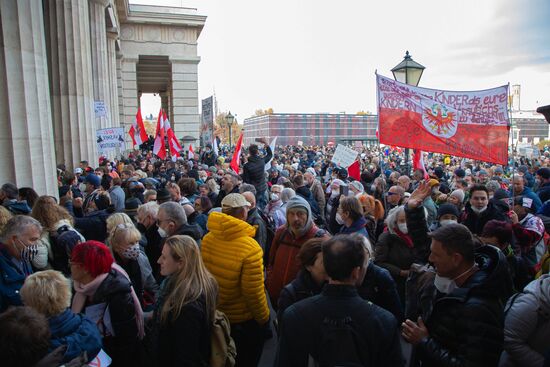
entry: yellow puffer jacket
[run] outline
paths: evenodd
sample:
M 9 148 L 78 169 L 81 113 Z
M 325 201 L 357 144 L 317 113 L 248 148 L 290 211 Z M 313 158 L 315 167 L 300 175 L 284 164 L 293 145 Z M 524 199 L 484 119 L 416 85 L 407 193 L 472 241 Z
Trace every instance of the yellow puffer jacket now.
M 243 221 L 228 215 L 217 212 L 213 212 L 209 215 L 208 224 L 209 233 L 202 239 L 201 251 L 204 264 L 216 279 L 219 285 L 219 297 L 218 308 L 227 315 L 231 323 L 238 323 L 255 319 L 258 323 L 263 324 L 269 320 L 269 310 L 264 289 L 263 252 L 261 248 L 253 238 L 255 234 L 255 228 Z

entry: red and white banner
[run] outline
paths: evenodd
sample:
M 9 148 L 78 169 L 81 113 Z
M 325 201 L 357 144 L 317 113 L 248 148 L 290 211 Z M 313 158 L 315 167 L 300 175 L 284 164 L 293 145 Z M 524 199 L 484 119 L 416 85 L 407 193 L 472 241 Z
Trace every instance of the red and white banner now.
M 426 170 L 424 160 L 423 154 L 422 150 L 414 149 L 413 168 L 415 170 L 419 170 L 423 171 L 424 179 L 427 180 L 429 179 L 429 176 Z
M 425 151 L 443 153 L 501 164 L 508 164 L 508 142 L 509 120 L 507 107 L 508 99 L 508 85 L 487 90 L 463 92 L 438 90 L 410 86 L 377 74 L 379 129 L 379 139 L 382 144 L 420 149 Z
M 171 125 L 164 110 L 162 110 L 163 117 L 164 123 L 164 127 L 165 133 L 168 139 L 168 143 L 171 156 L 173 161 L 174 161 L 180 156 L 179 152 L 183 149 L 182 148 L 174 132 L 171 127 Z
M 148 138 L 143 121 L 140 109 L 139 107 L 136 114 L 136 118 L 134 122 L 128 132 L 132 139 L 133 145 L 140 145 L 147 141 Z
M 154 145 L 153 149 L 153 153 L 157 155 L 159 158 L 164 159 L 166 158 L 165 135 L 164 120 L 163 111 L 162 108 L 159 112 L 156 129 Z
M 237 142 L 233 156 L 231 161 L 230 166 L 235 172 L 235 173 L 239 174 L 240 160 L 242 150 L 242 146 L 243 134 L 242 131 Z
M 193 160 L 195 156 L 194 151 L 192 145 L 192 144 L 189 145 L 188 154 L 188 158 L 189 160 Z

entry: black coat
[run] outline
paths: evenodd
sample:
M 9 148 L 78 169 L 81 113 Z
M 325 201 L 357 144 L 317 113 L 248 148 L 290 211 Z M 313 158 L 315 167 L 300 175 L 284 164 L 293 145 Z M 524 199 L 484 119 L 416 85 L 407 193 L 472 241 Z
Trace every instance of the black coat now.
M 83 217 L 74 217 L 74 227 L 83 235 L 86 240 L 94 240 L 104 242 L 108 237 L 106 220 L 113 212 L 106 210 L 98 210 L 100 211 L 95 211 L 88 214 Z
M 350 318 L 352 327 L 363 347 L 360 351 L 363 356 L 362 365 L 369 366 L 404 366 L 399 339 L 399 329 L 397 320 L 387 311 L 361 298 L 354 286 L 328 284 L 323 290 L 321 294 L 304 300 L 288 307 L 283 316 L 278 350 L 274 366 L 279 367 L 300 367 L 307 366 L 308 354 L 317 360 L 323 352 L 323 346 L 321 342 L 323 335 L 322 326 L 325 319 L 345 319 Z
M 271 160 L 272 156 L 272 152 L 270 147 L 266 145 L 266 155 L 262 157 L 261 155 L 251 156 L 248 157 L 248 162 L 244 165 L 242 178 L 243 182 L 251 184 L 255 186 L 257 194 L 261 194 L 267 190 L 267 185 L 265 173 L 265 165 Z
M 137 227 L 140 231 L 147 239 L 147 245 L 144 250 L 152 269 L 153 275 L 158 282 L 160 278 L 160 265 L 158 264 L 158 260 L 160 257 L 162 252 L 163 240 L 158 231 L 158 227 L 155 223 L 148 228 L 145 228 L 142 224 L 138 224 Z
M 497 366 L 502 349 L 503 339 L 503 307 L 512 291 L 512 282 L 507 267 L 507 262 L 503 253 L 494 246 L 482 246 L 476 250 L 476 260 L 479 270 L 472 275 L 462 286 L 457 288 L 448 295 L 435 291 L 430 309 L 423 310 L 423 317 L 429 332 L 429 337 L 425 338 L 418 344 L 416 357 L 426 366 Z
M 473 234 L 477 235 L 481 235 L 483 228 L 488 221 L 493 220 L 505 221 L 508 219 L 504 213 L 490 202 L 489 203 L 486 210 L 479 215 L 473 212 L 469 203 L 466 205 L 465 210 L 461 218 L 460 223 L 466 226 Z
M 156 366 L 169 367 L 187 366 L 191 367 L 208 366 L 209 364 L 211 351 L 211 325 L 207 319 L 206 306 L 203 297 L 184 306 L 176 319 L 169 318 L 169 322 L 161 325 L 159 314 L 166 296 L 161 290 L 161 299 L 154 315 L 154 322 L 155 322 L 153 334 L 155 338 L 156 355 L 153 359 Z M 163 287 L 168 285 L 164 282 Z
M 215 203 L 213 203 L 213 207 L 221 207 L 221 203 L 224 197 L 229 194 L 234 193 L 239 193 L 239 185 L 235 186 L 231 192 L 227 193 L 223 190 L 220 190 L 217 196 L 217 198 Z
M 313 279 L 309 271 L 301 269 L 294 280 L 283 288 L 278 299 L 278 305 L 277 316 L 279 323 L 282 321 L 283 312 L 291 305 L 302 300 L 319 294 L 322 290 L 322 286 L 319 286 Z
M 100 285 L 93 296 L 91 302 L 86 303 L 86 307 L 92 305 L 104 303 L 108 305 L 113 329 L 115 336 L 108 336 L 103 338 L 103 349 L 113 360 L 112 366 L 128 366 L 137 365 L 138 361 L 137 353 L 139 348 L 138 335 L 134 303 L 131 293 L 131 285 L 127 278 L 115 270 L 111 270 L 107 277 Z
M 544 203 L 548 200 L 550 199 L 550 183 L 545 183 L 541 185 L 537 191 L 537 193 L 542 203 Z
M 403 312 L 395 282 L 388 271 L 375 264 L 371 261 L 368 266 L 366 274 L 362 284 L 358 289 L 358 293 L 363 299 L 367 300 L 384 309 L 392 313 L 398 321 L 401 321 L 403 317 Z

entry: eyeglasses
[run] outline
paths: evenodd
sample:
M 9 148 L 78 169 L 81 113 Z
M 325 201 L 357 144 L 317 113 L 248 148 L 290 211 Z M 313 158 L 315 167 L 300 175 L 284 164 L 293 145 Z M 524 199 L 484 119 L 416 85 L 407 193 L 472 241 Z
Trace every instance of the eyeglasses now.
M 397 193 L 391 192 L 387 192 L 386 195 L 389 196 L 396 195 L 400 195 Z

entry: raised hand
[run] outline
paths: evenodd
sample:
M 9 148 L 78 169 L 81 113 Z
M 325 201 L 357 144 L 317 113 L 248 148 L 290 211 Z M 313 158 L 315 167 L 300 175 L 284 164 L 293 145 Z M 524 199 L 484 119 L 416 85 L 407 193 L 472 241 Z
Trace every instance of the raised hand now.
M 412 209 L 413 209 L 421 205 L 421 204 L 426 198 L 430 196 L 432 191 L 430 186 L 428 182 L 422 180 L 416 190 L 412 193 L 407 202 L 407 206 Z

